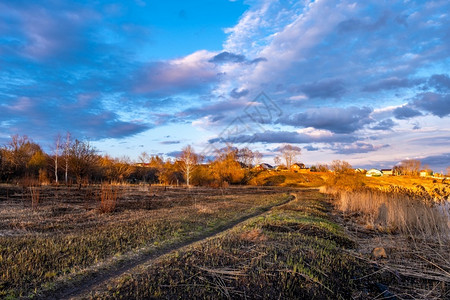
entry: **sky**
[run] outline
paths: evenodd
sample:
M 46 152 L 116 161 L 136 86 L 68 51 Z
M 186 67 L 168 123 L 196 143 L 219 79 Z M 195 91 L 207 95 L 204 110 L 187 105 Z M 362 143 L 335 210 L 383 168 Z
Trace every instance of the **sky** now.
M 145 0 L 121 1 L 6 0 L 0 2 L 0 144 L 6 144 L 14 134 L 26 135 L 49 150 L 57 135 L 69 132 L 76 138 L 88 141 L 102 153 L 117 157 L 126 156 L 136 160 L 141 152 L 174 157 L 189 143 L 198 152 L 208 156 L 223 146 L 249 147 L 264 154 L 263 161 L 271 163 L 283 145 L 288 143 L 302 149 L 298 160 L 307 164 L 328 163 L 335 159 L 346 160 L 356 167 L 388 168 L 405 159 L 419 159 L 436 171 L 443 171 L 450 163 L 450 4 L 448 0 L 425 1 L 391 0 L 344 1 L 234 0 L 168 1 Z

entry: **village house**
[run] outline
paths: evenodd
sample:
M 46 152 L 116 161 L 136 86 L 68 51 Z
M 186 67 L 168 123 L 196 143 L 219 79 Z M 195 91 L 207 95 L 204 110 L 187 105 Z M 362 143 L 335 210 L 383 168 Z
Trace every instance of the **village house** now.
M 433 172 L 430 170 L 421 170 L 419 174 L 421 178 L 422 177 L 428 177 L 433 175 Z
M 394 174 L 392 169 L 381 169 L 382 175 L 387 176 L 393 176 Z
M 283 165 L 279 165 L 275 167 L 275 170 L 278 171 L 288 171 L 287 167 Z
M 296 172 L 297 172 L 301 170 L 307 169 L 305 165 L 302 163 L 295 163 L 291 165 L 290 170 Z
M 366 176 L 369 177 L 378 177 L 383 176 L 383 174 L 380 170 L 376 169 L 371 169 L 367 171 Z
M 262 164 L 258 164 L 253 168 L 260 171 L 265 170 L 272 170 L 273 168 L 273 166 L 269 164 L 265 163 L 260 163 Z

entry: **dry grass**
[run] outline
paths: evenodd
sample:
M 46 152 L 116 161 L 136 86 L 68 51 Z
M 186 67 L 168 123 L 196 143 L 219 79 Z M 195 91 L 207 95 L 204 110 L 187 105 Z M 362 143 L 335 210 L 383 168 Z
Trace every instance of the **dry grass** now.
M 33 209 L 35 209 L 38 207 L 40 198 L 40 188 L 36 186 L 31 186 L 29 187 L 31 198 L 31 204 Z
M 151 199 L 147 188 L 140 191 L 139 187 L 93 186 L 80 189 L 45 186 L 39 187 L 39 209 L 33 209 L 27 200 L 29 196 L 28 188 L 17 186 L 6 186 L 0 185 L 0 299 L 7 298 L 31 297 L 39 290 L 51 289 L 54 284 L 63 286 L 69 281 L 97 272 L 100 268 L 109 267 L 118 260 L 126 260 L 144 251 L 155 251 L 218 229 L 235 220 L 266 208 L 283 201 L 286 197 L 280 189 L 258 188 L 231 188 L 222 190 L 210 189 L 191 189 L 151 187 Z M 115 206 L 114 213 L 98 213 L 102 195 L 107 208 L 111 209 Z M 152 206 L 147 206 L 147 198 Z
M 365 190 L 350 192 L 346 191 L 340 192 L 336 200 L 336 204 L 339 209 L 345 213 L 363 213 L 363 217 L 368 225 L 392 232 L 400 232 L 406 234 L 416 235 L 419 234 L 425 237 L 434 237 L 440 239 L 447 240 L 450 236 L 450 230 L 447 216 L 434 205 L 430 205 L 419 199 L 412 198 L 408 195 L 365 189 Z
M 110 213 L 114 212 L 117 206 L 117 204 L 119 193 L 119 187 L 110 185 L 103 185 L 101 188 L 100 204 L 99 208 L 100 212 L 105 213 Z

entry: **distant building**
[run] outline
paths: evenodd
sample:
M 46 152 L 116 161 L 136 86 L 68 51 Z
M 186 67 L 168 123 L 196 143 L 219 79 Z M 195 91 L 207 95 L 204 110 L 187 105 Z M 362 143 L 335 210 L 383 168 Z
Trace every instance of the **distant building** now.
M 293 171 L 297 171 L 307 169 L 305 165 L 306 164 L 300 163 L 295 163 L 291 165 L 290 169 Z
M 278 171 L 286 171 L 288 170 L 286 166 L 282 165 L 279 165 L 275 167 L 275 170 Z
M 262 164 L 257 164 L 254 168 L 254 169 L 259 170 L 272 170 L 273 168 L 274 167 L 269 164 L 265 163 L 260 163 Z
M 150 168 L 151 166 L 151 164 L 149 163 L 136 163 L 135 166 L 140 167 L 145 167 Z
M 356 170 L 355 168 L 355 173 L 359 173 L 364 174 L 368 171 L 362 168 L 357 168 Z
M 382 175 L 387 176 L 393 176 L 394 174 L 392 169 L 381 169 Z
M 430 170 L 421 170 L 419 174 L 421 178 L 422 177 L 428 177 L 433 175 L 433 172 Z
M 378 177 L 383 176 L 383 174 L 380 170 L 376 169 L 371 169 L 367 171 L 366 174 L 367 177 Z

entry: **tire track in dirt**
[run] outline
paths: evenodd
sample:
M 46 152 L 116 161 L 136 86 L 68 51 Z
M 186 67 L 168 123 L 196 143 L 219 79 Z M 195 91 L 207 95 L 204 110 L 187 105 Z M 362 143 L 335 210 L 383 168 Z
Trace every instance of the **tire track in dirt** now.
M 66 285 L 52 291 L 44 291 L 36 296 L 35 299 L 75 299 L 86 295 L 92 291 L 97 287 L 108 281 L 118 277 L 124 274 L 130 270 L 141 265 L 150 263 L 167 254 L 177 251 L 221 234 L 243 223 L 252 218 L 260 216 L 268 212 L 272 209 L 289 203 L 298 199 L 296 193 L 290 193 L 290 196 L 284 201 L 280 203 L 242 217 L 227 224 L 211 232 L 208 232 L 182 242 L 176 243 L 164 248 L 154 251 L 154 252 L 142 255 L 124 262 L 120 266 L 115 266 L 110 269 L 97 271 L 83 278 L 78 282 Z

